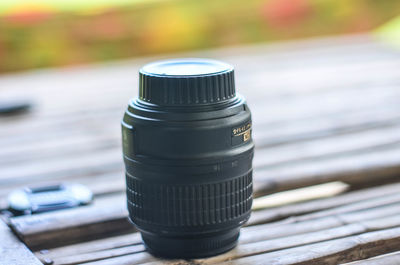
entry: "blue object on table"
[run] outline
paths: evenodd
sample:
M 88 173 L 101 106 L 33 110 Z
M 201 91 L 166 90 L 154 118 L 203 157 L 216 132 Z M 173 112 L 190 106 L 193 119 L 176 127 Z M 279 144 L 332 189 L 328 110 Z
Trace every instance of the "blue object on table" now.
M 57 185 L 46 186 L 31 188 L 26 188 L 14 191 L 8 196 L 9 211 L 16 215 L 24 215 L 33 214 L 57 210 L 76 207 L 88 204 L 93 200 L 93 194 L 86 186 L 79 184 L 59 184 Z

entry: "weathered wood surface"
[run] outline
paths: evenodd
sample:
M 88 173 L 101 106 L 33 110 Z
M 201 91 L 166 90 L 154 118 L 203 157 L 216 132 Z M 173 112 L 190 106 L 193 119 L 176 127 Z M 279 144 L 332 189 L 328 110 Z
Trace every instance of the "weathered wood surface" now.
M 352 262 L 350 263 L 346 263 L 346 265 L 396 265 L 400 264 L 400 252 L 392 252 L 394 253 L 390 253 L 382 255 L 368 259 L 359 261 Z
M 127 218 L 127 212 L 125 204 L 125 196 L 119 195 L 109 196 L 97 199 L 92 205 L 75 209 L 71 209 L 55 212 L 46 213 L 29 216 L 13 217 L 10 222 L 14 229 L 22 240 L 33 249 L 42 248 L 47 248 L 51 246 L 63 245 L 96 238 L 126 233 L 134 230 Z
M 398 252 L 400 233 L 400 73 L 400 53 L 391 50 L 372 40 L 368 35 L 321 39 L 267 46 L 263 45 L 200 52 L 191 56 L 219 58 L 236 66 L 236 82 L 240 93 L 245 95 L 252 110 L 256 148 L 254 163 L 254 193 L 256 197 L 327 182 L 340 181 L 350 185 L 351 191 L 334 197 L 302 202 L 255 211 L 242 233 L 238 247 L 228 253 L 213 258 L 188 261 L 195 264 L 221 263 L 328 264 L 344 263 L 376 256 L 376 260 L 395 261 L 398 256 L 394 253 L 391 258 L 380 255 Z M 152 59 L 147 58 L 102 66 L 83 67 L 79 69 L 49 70 L 0 77 L 0 97 L 15 96 L 31 97 L 37 103 L 30 114 L 0 118 L 0 208 L 4 208 L 6 195 L 13 189 L 27 185 L 68 181 L 83 183 L 92 189 L 95 195 L 95 204 L 77 209 L 11 218 L 10 224 L 18 235 L 44 263 L 65 264 L 91 264 L 188 263 L 182 260 L 168 261 L 157 259 L 146 252 L 139 236 L 128 222 L 123 193 L 125 188 L 120 146 L 120 120 L 129 98 L 137 94 L 137 71 L 139 66 Z
M 337 256 L 344 251 L 355 251 L 350 249 L 340 249 L 343 245 L 350 244 L 352 248 L 366 250 L 364 246 L 356 246 L 346 242 L 354 242 L 364 237 L 371 238 L 382 234 L 369 234 L 373 232 L 382 232 L 388 242 L 397 242 L 389 251 L 396 251 L 395 247 L 399 247 L 400 234 L 395 232 L 400 230 L 400 200 L 399 193 L 388 194 L 384 193 L 371 198 L 365 198 L 361 201 L 349 202 L 345 205 L 306 214 L 298 213 L 290 218 L 273 222 L 268 222 L 268 218 L 264 223 L 257 225 L 251 225 L 242 229 L 239 245 L 233 250 L 225 254 L 206 259 L 189 261 L 193 263 L 206 264 L 216 264 L 234 259 L 239 262 L 246 257 L 257 257 L 257 260 L 264 260 L 256 256 L 299 247 L 322 246 L 332 244 L 330 249 L 322 248 L 321 257 L 333 255 Z M 43 261 L 50 260 L 56 264 L 75 264 L 85 262 L 95 262 L 101 264 L 139 264 L 145 262 L 162 262 L 145 252 L 138 233 L 125 235 L 52 249 L 42 253 L 36 252 Z M 371 248 L 371 253 L 368 257 L 385 253 L 389 250 L 386 246 L 380 249 Z M 300 252 L 296 250 L 291 256 L 290 251 L 285 254 L 297 259 Z M 359 191 L 340 196 L 358 196 Z M 354 260 L 349 253 L 349 257 L 340 261 L 342 262 Z M 174 264 L 185 263 L 182 259 L 181 261 L 167 261 Z M 305 259 L 309 262 L 316 257 L 310 256 Z M 379 194 L 379 190 L 371 189 L 374 193 Z M 383 191 L 389 187 L 381 187 Z M 342 241 L 334 241 L 339 238 Z
M 37 265 L 42 264 L 24 244 L 20 241 L 6 224 L 0 219 L 0 264 L 24 265 Z

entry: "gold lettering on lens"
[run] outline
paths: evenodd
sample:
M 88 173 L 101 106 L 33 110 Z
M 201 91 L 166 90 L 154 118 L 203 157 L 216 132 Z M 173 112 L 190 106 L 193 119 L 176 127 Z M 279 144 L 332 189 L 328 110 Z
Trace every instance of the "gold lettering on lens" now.
M 245 142 L 249 140 L 251 135 L 250 132 L 250 130 L 248 130 L 244 132 L 243 137 L 243 141 Z
M 251 122 L 248 123 L 242 126 L 233 128 L 232 131 L 233 136 L 238 136 L 243 135 L 243 141 L 248 141 L 251 137 L 251 129 L 252 125 Z

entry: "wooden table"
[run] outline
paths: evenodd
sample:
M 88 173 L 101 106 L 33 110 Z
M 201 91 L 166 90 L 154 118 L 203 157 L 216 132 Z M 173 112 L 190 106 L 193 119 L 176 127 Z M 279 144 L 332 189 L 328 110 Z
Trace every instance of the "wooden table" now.
M 358 264 L 400 264 L 400 219 L 400 53 L 382 45 L 367 35 L 356 36 L 319 39 L 288 43 L 227 48 L 180 55 L 218 58 L 236 66 L 236 80 L 238 91 L 246 97 L 252 110 L 256 148 L 254 163 L 254 180 L 255 198 L 275 193 L 265 201 L 270 202 L 274 197 L 287 198 L 292 190 L 323 183 L 338 181 L 348 184 L 349 190 L 335 196 L 300 202 L 298 196 L 287 204 L 255 210 L 246 227 L 242 229 L 239 245 L 232 251 L 216 257 L 189 261 L 179 260 L 161 260 L 146 252 L 139 235 L 128 222 L 125 205 L 123 164 L 121 150 L 120 121 L 129 98 L 137 96 L 137 73 L 139 66 L 155 58 L 145 58 L 113 64 L 68 69 L 46 70 L 0 77 L 0 98 L 21 97 L 34 99 L 35 107 L 28 114 L 0 118 L 0 208 L 6 208 L 6 196 L 11 190 L 27 186 L 67 181 L 85 184 L 95 193 L 94 203 L 88 206 L 28 216 L 3 218 L 8 226 L 0 222 L 0 264 L 55 264 L 137 264 L 141 263 L 206 264 L 216 263 L 249 264 L 332 264 L 354 262 Z

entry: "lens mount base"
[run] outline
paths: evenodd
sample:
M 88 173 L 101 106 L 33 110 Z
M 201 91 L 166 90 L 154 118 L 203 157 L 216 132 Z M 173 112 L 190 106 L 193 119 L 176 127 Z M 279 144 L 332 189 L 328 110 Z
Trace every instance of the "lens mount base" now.
M 196 236 L 184 237 L 163 237 L 158 234 L 155 234 L 142 231 L 142 238 L 148 251 L 154 255 L 166 258 L 203 258 L 221 254 L 234 248 L 237 244 L 240 231 L 238 227 L 230 230 L 226 230 L 222 232 L 215 233 Z

